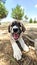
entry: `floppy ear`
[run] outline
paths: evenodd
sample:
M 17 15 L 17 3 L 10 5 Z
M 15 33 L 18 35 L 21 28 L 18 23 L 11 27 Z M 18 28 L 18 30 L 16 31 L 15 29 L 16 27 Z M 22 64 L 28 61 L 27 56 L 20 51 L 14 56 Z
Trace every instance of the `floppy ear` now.
M 26 29 L 22 23 L 22 31 L 25 32 L 26 30 Z
M 8 31 L 10 34 L 10 24 L 8 27 Z

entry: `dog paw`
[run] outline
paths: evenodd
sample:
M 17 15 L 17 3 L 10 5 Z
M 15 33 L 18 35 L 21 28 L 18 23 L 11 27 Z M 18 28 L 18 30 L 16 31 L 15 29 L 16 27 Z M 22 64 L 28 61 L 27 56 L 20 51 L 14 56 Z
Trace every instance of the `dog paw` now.
M 30 51 L 29 50 L 29 48 L 26 48 L 26 52 Z
M 27 47 L 23 49 L 25 50 L 23 51 L 28 52 L 29 51 L 29 47 Z
M 16 51 L 13 55 L 16 60 L 20 60 L 22 56 L 22 53 L 18 52 L 16 54 Z

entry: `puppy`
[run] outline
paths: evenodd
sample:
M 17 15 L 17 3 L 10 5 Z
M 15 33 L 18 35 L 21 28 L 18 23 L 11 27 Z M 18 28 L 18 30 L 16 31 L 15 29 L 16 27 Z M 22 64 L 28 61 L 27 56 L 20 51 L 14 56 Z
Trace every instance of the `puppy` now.
M 25 32 L 25 28 L 24 25 L 21 22 L 18 22 L 18 21 L 14 21 L 8 26 L 8 30 L 10 34 L 10 40 L 12 45 L 12 48 L 13 48 L 13 56 L 16 60 L 20 60 L 22 58 L 22 50 L 28 52 L 29 50 L 28 46 L 25 44 L 24 40 L 22 39 L 22 35 Z M 22 49 L 22 50 L 21 49 Z

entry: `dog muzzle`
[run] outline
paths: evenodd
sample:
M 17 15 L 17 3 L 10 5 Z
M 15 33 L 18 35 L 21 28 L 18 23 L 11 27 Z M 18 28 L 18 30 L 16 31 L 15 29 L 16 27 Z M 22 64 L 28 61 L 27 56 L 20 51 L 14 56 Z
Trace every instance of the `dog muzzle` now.
M 20 31 L 18 27 L 16 26 L 14 26 L 13 29 L 13 34 L 12 34 L 14 39 L 17 40 L 18 39 L 20 35 Z
M 19 34 L 18 33 L 14 33 L 13 36 L 13 37 L 16 41 L 19 37 Z
M 13 36 L 16 41 L 19 37 L 18 31 L 18 27 L 16 26 L 13 27 L 13 33 L 14 31 Z

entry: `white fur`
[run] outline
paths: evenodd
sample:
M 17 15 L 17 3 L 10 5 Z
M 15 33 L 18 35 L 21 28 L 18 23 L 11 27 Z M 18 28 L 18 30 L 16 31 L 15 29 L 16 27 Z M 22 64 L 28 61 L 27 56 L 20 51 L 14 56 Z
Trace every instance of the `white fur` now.
M 17 58 L 15 59 L 20 60 L 22 56 L 22 53 L 16 42 L 10 33 L 11 38 L 10 36 L 10 40 L 12 45 L 13 50 L 13 54 L 14 58 Z M 23 36 L 20 36 L 20 38 L 18 40 L 20 42 L 21 46 L 22 47 L 24 51 L 28 52 L 29 50 L 28 46 L 27 46 L 22 38 L 21 38 Z M 13 28 L 12 31 L 13 33 Z
M 22 55 L 22 53 L 18 46 L 16 42 L 11 40 L 11 42 L 13 50 L 13 54 L 14 58 L 17 58 L 15 59 L 20 60 Z
M 19 28 L 16 26 L 16 25 L 12 27 L 14 28 Z
M 13 42 L 11 39 L 11 42 L 13 50 L 13 54 L 14 58 L 17 58 L 15 59 L 20 60 L 22 56 L 22 53 L 14 39 Z M 29 50 L 28 46 L 25 44 L 22 38 L 20 38 L 19 41 L 24 51 L 28 52 Z
M 22 59 L 21 58 L 22 53 L 21 52 L 17 44 L 15 43 L 12 44 L 13 49 L 14 53 L 13 51 L 14 55 L 13 53 L 14 58 L 16 58 L 18 60 Z
M 24 51 L 28 52 L 29 50 L 29 48 L 25 43 L 24 41 L 21 37 L 18 39 Z

